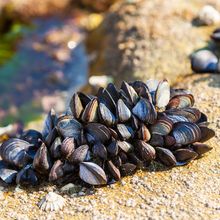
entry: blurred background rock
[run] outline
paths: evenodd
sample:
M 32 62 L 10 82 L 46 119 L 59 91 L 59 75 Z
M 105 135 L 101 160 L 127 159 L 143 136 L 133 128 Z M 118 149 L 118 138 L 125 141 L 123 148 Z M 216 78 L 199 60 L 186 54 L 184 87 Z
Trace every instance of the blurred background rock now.
M 203 7 L 208 4 L 213 6 L 216 10 L 220 10 L 220 1 L 208 0 L 123 0 L 97 0 L 93 1 L 85 0 L 41 0 L 37 1 L 31 0 L 0 0 L 0 93 L 0 125 L 6 125 L 17 120 L 22 120 L 25 124 L 37 120 L 41 121 L 43 112 L 45 113 L 52 107 L 61 112 L 65 109 L 69 98 L 73 92 L 81 88 L 82 91 L 95 93 L 97 87 L 113 81 L 118 85 L 123 80 L 131 81 L 135 79 L 145 80 L 153 77 L 161 79 L 166 77 L 173 85 L 192 73 L 189 60 L 189 55 L 199 48 L 205 48 L 210 43 L 209 36 L 219 22 L 208 25 L 198 25 L 197 18 Z

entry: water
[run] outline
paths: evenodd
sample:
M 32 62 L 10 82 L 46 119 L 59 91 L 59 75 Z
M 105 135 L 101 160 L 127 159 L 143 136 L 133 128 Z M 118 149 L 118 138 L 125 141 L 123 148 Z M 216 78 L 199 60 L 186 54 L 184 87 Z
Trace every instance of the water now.
M 47 106 L 47 101 L 46 97 L 56 97 L 64 93 L 71 93 L 85 83 L 87 79 L 88 67 L 88 61 L 87 56 L 83 42 L 83 35 L 77 27 L 73 19 L 51 17 L 46 19 L 38 19 L 33 21 L 32 25 L 25 29 L 20 27 L 20 31 L 15 35 L 13 40 L 16 44 L 9 40 L 7 46 L 13 45 L 4 52 L 4 46 L 0 46 L 0 124 L 6 124 L 12 122 L 17 119 L 22 119 L 25 123 L 39 117 L 46 108 L 42 103 L 42 99 L 44 98 Z M 57 102 L 54 99 L 52 103 Z

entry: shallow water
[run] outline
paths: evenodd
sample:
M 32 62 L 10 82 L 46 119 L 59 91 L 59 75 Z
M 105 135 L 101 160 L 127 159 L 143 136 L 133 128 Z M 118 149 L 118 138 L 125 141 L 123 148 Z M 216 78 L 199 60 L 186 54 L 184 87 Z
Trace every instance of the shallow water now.
M 52 97 L 56 94 L 67 93 L 72 90 L 77 89 L 85 83 L 87 78 L 88 66 L 87 56 L 83 41 L 84 34 L 78 29 L 74 19 L 50 17 L 48 18 L 34 20 L 31 25 L 24 30 L 20 26 L 20 32 L 10 41 L 6 42 L 5 46 L 1 42 L 0 45 L 0 124 L 6 124 L 12 122 L 18 118 L 26 122 L 30 121 L 40 116 L 47 107 L 43 106 L 41 101 L 43 97 L 47 96 Z M 5 51 L 3 47 L 7 47 Z

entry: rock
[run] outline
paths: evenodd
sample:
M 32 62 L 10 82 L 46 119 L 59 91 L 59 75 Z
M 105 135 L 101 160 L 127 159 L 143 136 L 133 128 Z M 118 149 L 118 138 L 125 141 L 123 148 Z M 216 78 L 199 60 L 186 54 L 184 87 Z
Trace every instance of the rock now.
M 201 25 L 212 25 L 220 23 L 220 14 L 213 6 L 209 5 L 206 5 L 199 11 L 198 18 Z
M 74 183 L 70 183 L 66 185 L 61 188 L 60 191 L 63 192 L 67 193 L 72 194 L 80 192 L 80 190 L 83 188 L 81 186 L 73 184 Z

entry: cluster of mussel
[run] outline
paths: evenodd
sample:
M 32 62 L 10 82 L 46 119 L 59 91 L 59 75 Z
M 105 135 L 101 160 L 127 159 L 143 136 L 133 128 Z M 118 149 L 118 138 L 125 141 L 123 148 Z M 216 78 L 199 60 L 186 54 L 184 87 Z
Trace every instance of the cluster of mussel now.
M 21 185 L 35 185 L 45 178 L 51 182 L 58 184 L 82 180 L 88 184 L 95 185 L 109 184 L 119 180 L 124 176 L 133 174 L 138 169 L 143 169 L 150 165 L 153 160 L 169 167 L 184 165 L 197 158 L 209 151 L 211 147 L 203 143 L 215 135 L 214 131 L 207 127 L 208 123 L 206 115 L 199 110 L 192 107 L 194 103 L 194 97 L 189 91 L 182 89 L 171 89 L 167 81 L 149 80 L 145 83 L 138 81 L 130 83 L 123 82 L 119 90 L 111 83 L 105 88 L 100 88 L 96 96 L 89 95 L 79 92 L 74 94 L 70 103 L 69 108 L 65 114 L 58 116 L 53 109 L 47 115 L 42 133 L 34 130 L 25 131 L 19 138 L 12 138 L 4 142 L 0 148 L 0 154 L 2 158 L 0 165 L 0 178 L 7 183 L 15 182 Z
M 213 52 L 216 50 L 218 51 L 220 43 L 220 28 L 218 28 L 214 30 L 210 37 L 213 43 L 212 47 L 209 49 L 202 49 L 192 54 L 191 59 L 191 67 L 194 72 L 201 73 L 220 73 L 220 65 L 218 56 Z

